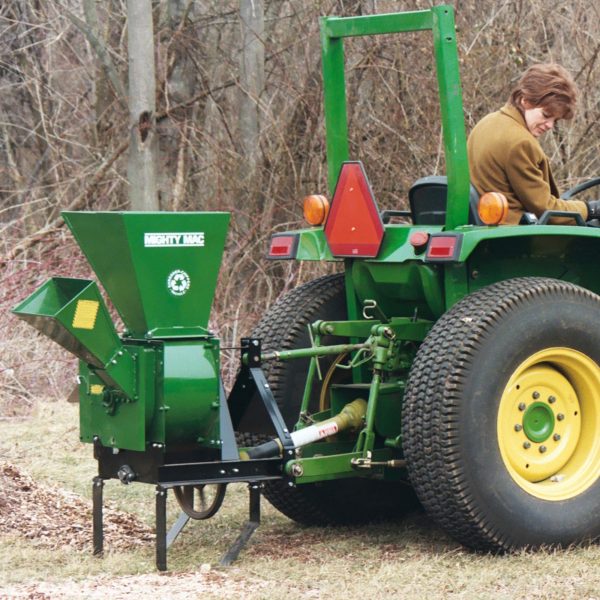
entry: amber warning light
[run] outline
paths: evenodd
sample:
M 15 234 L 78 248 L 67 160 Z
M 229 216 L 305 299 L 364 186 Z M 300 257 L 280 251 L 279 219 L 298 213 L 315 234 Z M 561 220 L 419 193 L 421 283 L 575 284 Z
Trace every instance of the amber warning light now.
M 304 198 L 303 205 L 303 214 L 306 221 L 311 225 L 315 226 L 322 225 L 325 221 L 329 212 L 329 202 L 325 196 L 321 195 L 311 195 Z
M 499 225 L 504 222 L 508 214 L 508 202 L 506 196 L 498 192 L 488 192 L 480 197 L 477 208 L 480 219 L 486 225 Z
M 369 258 L 377 256 L 384 234 L 384 229 L 381 217 L 361 161 L 343 163 L 340 173 L 324 230 L 328 244 L 333 255 L 343 257 L 362 257 Z

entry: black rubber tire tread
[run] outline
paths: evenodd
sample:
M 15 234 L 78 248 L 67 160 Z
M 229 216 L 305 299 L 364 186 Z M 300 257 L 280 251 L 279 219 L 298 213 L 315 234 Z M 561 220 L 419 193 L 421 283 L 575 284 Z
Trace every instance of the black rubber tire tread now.
M 484 377 L 485 367 L 481 353 L 489 360 L 500 331 L 504 331 L 502 341 L 512 335 L 514 356 L 520 353 L 520 337 L 532 340 L 537 332 L 503 330 L 508 319 L 514 324 L 518 313 L 526 308 L 531 312 L 551 304 L 556 312 L 564 301 L 576 310 L 582 309 L 600 315 L 600 298 L 587 290 L 559 280 L 533 277 L 524 277 L 502 281 L 477 291 L 461 300 L 437 321 L 420 348 L 410 371 L 403 408 L 403 446 L 408 465 L 410 479 L 425 510 L 453 537 L 473 549 L 496 552 L 546 545 L 535 538 L 530 544 L 521 531 L 525 518 L 535 521 L 531 527 L 540 529 L 544 524 L 536 518 L 548 510 L 548 504 L 562 504 L 555 509 L 565 511 L 570 502 L 549 503 L 528 495 L 515 484 L 512 490 L 510 476 L 506 470 L 498 480 L 488 482 L 491 490 L 497 485 L 503 484 L 503 491 L 482 491 L 482 484 L 471 475 L 476 467 L 481 472 L 482 466 L 472 467 L 478 461 L 485 464 L 485 457 L 466 452 L 464 437 L 471 435 L 464 427 L 465 405 L 476 402 L 465 396 L 465 387 L 472 393 L 475 383 L 468 383 L 470 377 Z M 486 502 L 494 494 L 501 495 L 505 506 L 511 503 L 510 493 L 519 502 L 528 502 L 533 508 L 526 517 L 520 514 L 516 501 L 513 507 L 515 519 L 501 519 Z M 489 434 L 495 426 L 497 411 L 492 416 L 481 407 L 471 405 L 470 410 L 480 412 L 478 418 L 493 424 L 486 427 Z M 501 460 L 495 436 L 489 451 L 498 455 L 497 467 Z M 598 536 L 598 524 L 594 523 L 584 538 Z M 589 520 L 593 521 L 600 511 L 592 508 Z M 566 336 L 557 326 L 555 337 Z M 497 364 L 488 369 L 489 374 L 503 365 Z M 593 498 L 597 498 L 598 485 L 594 484 Z M 592 319 L 588 328 L 597 327 Z M 565 545 L 561 541 L 547 545 Z
M 297 287 L 273 304 L 252 332 L 252 337 L 261 338 L 263 352 L 292 349 L 303 346 L 298 343 L 305 340 L 309 346 L 307 326 L 318 319 L 341 320 L 346 319 L 346 312 L 343 274 L 334 274 L 321 277 Z M 308 365 L 308 359 L 291 362 L 271 361 L 263 364 L 263 370 L 286 423 L 293 426 L 298 417 L 299 405 L 290 392 L 289 369 L 290 364 L 306 366 L 299 369 L 300 373 L 297 383 L 304 383 L 306 369 Z M 331 359 L 321 359 L 321 364 L 327 364 Z M 323 342 L 327 344 L 327 338 L 323 338 Z
M 325 525 L 355 523 L 401 515 L 419 506 L 413 489 L 406 483 L 392 483 L 354 478 L 346 480 L 327 481 L 311 484 L 303 484 L 293 488 L 281 481 L 265 482 L 264 495 L 275 508 L 293 520 L 306 525 Z M 342 320 L 346 318 L 344 274 L 334 274 L 315 279 L 295 289 L 275 303 L 258 324 L 252 335 L 261 339 L 263 351 L 292 349 L 306 345 L 307 325 L 319 319 Z M 297 421 L 308 361 L 275 361 L 262 366 L 287 425 L 291 427 Z M 254 445 L 265 440 L 264 436 L 243 434 L 243 444 Z M 311 399 L 311 409 L 316 409 L 318 402 L 318 388 Z M 321 367 L 324 374 L 331 359 L 321 359 Z M 340 338 L 331 338 L 331 342 L 340 343 Z M 329 342 L 323 337 L 323 343 Z

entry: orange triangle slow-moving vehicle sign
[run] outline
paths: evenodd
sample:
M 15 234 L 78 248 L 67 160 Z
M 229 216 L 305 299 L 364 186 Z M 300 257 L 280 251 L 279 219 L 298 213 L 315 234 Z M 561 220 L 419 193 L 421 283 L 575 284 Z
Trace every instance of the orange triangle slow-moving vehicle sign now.
M 333 255 L 343 257 L 368 257 L 372 258 L 377 256 L 384 234 L 384 228 L 379 211 L 361 162 L 357 161 L 343 163 L 333 197 L 331 209 L 326 222 L 324 230 L 328 244 Z

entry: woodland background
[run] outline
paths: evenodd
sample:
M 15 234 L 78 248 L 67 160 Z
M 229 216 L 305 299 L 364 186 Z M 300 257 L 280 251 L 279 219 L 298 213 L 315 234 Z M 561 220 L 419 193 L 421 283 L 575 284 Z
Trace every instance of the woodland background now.
M 262 313 L 280 294 L 332 267 L 325 265 L 268 262 L 263 259 L 272 232 L 302 226 L 301 198 L 308 193 L 326 193 L 326 166 L 318 20 L 319 15 L 357 15 L 429 8 L 427 0 L 224 0 L 162 0 L 152 2 L 156 69 L 157 206 L 162 210 L 231 210 L 233 218 L 213 311 L 213 328 L 227 347 L 249 332 Z M 0 415 L 26 415 L 39 398 L 63 398 L 72 390 L 75 360 L 11 316 L 7 311 L 51 275 L 92 277 L 60 215 L 61 210 L 125 210 L 129 208 L 127 170 L 130 124 L 128 107 L 127 9 L 125 0 L 2 0 L 0 7 L 0 330 Z M 576 119 L 560 125 L 543 143 L 563 189 L 600 173 L 600 4 L 595 0 L 455 0 L 466 130 L 485 114 L 500 107 L 523 69 L 534 62 L 559 61 L 574 75 L 581 92 Z M 346 43 L 348 111 L 352 157 L 363 161 L 381 208 L 405 208 L 408 187 L 420 176 L 444 173 L 438 101 L 429 34 L 421 33 L 352 39 Z M 228 357 L 223 368 L 230 373 L 234 358 Z

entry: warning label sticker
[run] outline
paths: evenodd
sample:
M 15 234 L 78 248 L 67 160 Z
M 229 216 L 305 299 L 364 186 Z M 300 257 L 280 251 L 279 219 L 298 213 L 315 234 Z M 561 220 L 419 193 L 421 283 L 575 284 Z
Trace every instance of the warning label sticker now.
M 175 233 L 144 233 L 144 247 L 203 247 L 205 244 L 205 232 L 185 232 Z

